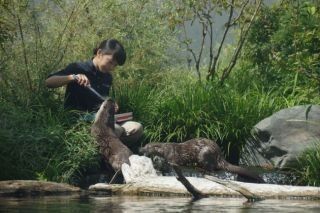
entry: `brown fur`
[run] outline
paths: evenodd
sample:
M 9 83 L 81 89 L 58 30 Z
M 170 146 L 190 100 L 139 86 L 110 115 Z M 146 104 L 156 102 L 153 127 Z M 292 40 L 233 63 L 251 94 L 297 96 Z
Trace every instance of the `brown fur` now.
M 96 118 L 91 128 L 91 134 L 94 136 L 100 147 L 100 152 L 103 156 L 105 162 L 111 165 L 114 170 L 117 171 L 120 169 L 122 164 L 125 163 L 129 164 L 129 157 L 132 153 L 120 140 L 116 135 L 114 131 L 114 102 L 110 99 L 106 99 L 102 104 L 96 115 Z
M 225 160 L 219 147 L 214 141 L 208 139 L 202 138 L 198 138 L 196 139 L 192 139 L 183 143 L 152 143 L 148 144 L 139 151 L 148 156 L 152 156 L 156 155 L 164 158 L 170 163 L 176 164 L 182 166 L 194 166 L 205 170 L 211 172 L 215 170 L 223 170 L 236 173 L 243 176 L 253 179 L 259 182 L 265 182 L 258 175 L 251 171 L 247 169 L 237 166 L 231 164 Z

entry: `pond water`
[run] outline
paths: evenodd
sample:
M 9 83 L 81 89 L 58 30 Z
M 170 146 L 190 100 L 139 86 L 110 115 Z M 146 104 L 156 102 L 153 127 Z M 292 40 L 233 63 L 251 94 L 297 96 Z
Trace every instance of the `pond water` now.
M 170 197 L 165 198 L 161 197 L 114 196 L 104 197 L 88 196 L 52 196 L 48 197 L 14 198 L 0 198 L 0 212 L 78 212 L 108 212 L 112 213 L 129 212 L 200 212 L 286 212 L 320 212 L 320 200 L 267 200 L 261 201 L 251 204 L 245 204 L 246 199 L 238 198 L 221 198 L 211 197 L 192 202 L 190 198 Z

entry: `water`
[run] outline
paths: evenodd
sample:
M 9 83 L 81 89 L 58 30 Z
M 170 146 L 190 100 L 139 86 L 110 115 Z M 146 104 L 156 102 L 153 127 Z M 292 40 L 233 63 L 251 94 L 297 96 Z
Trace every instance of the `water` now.
M 16 198 L 0 198 L 0 212 L 54 212 L 105 212 L 116 213 L 153 212 L 151 213 L 160 212 L 242 212 L 303 212 L 320 212 L 320 200 L 266 200 L 250 204 L 245 204 L 246 199 L 238 198 L 221 198 L 211 197 L 192 202 L 190 198 L 169 197 L 165 198 L 161 197 L 149 197 L 127 196 L 115 196 L 103 197 L 87 196 L 83 197 L 77 196 L 54 196 L 50 197 Z

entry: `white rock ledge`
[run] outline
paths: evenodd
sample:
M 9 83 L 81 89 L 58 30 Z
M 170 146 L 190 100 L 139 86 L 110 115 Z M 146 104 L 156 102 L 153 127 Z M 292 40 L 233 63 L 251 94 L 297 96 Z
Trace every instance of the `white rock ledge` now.
M 126 164 L 122 164 L 122 173 L 127 184 L 105 184 L 101 183 L 93 185 L 89 187 L 89 193 L 96 194 L 113 194 L 136 195 L 168 196 L 190 196 L 189 192 L 186 189 L 175 177 L 163 176 L 157 176 L 156 172 L 153 167 L 152 162 L 149 158 L 143 156 L 133 155 L 129 157 L 130 165 Z M 266 184 L 260 184 L 246 183 L 234 181 L 229 181 L 232 183 L 247 190 L 257 196 L 267 199 L 287 199 L 291 198 L 310 199 L 320 199 L 320 187 L 312 187 Z M 192 177 L 186 177 L 192 185 L 201 192 L 206 195 L 212 196 L 243 197 L 240 193 L 223 185 L 204 178 Z
M 170 196 L 190 196 L 189 192 L 185 188 L 175 177 L 160 176 L 158 177 L 153 177 L 149 178 L 145 177 L 142 179 L 138 179 L 134 182 L 127 184 L 107 184 L 99 183 L 89 187 L 89 192 L 92 193 L 120 194 L 125 195 L 137 195 Z M 244 182 L 231 181 L 259 196 L 266 199 L 289 199 L 293 198 L 302 199 L 320 199 L 320 187 L 296 186 L 285 185 L 265 184 L 242 183 Z M 242 197 L 241 194 L 220 184 L 213 182 L 203 178 L 187 177 L 191 184 L 203 193 L 210 196 L 235 197 Z

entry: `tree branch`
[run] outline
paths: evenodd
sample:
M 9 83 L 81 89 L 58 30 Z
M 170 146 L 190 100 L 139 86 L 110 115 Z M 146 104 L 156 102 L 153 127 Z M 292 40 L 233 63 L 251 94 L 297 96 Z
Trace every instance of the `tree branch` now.
M 230 25 L 232 26 L 239 20 L 242 15 L 245 8 L 249 2 L 249 0 L 248 0 L 242 5 L 242 9 L 241 7 L 240 12 L 238 16 L 232 21 Z
M 226 36 L 230 28 L 230 24 L 232 19 L 234 8 L 234 4 L 233 6 L 234 0 L 232 0 L 231 4 L 230 5 L 230 10 L 228 20 L 226 24 L 225 25 L 226 27 L 224 32 L 223 37 L 220 43 L 217 53 L 214 57 L 213 60 L 213 65 L 209 64 L 209 71 L 207 75 L 207 80 L 212 80 L 214 73 L 215 75 L 216 69 L 216 65 L 221 52 L 222 47 L 224 43 Z
M 185 178 L 180 169 L 178 165 L 170 163 L 170 164 L 176 173 L 177 175 L 177 180 L 181 182 L 185 187 L 188 191 L 188 192 L 192 194 L 193 198 L 193 200 L 198 200 L 202 198 L 208 197 L 209 196 L 205 195 L 198 190 Z
M 259 0 L 259 1 L 254 13 L 251 18 L 247 28 L 244 32 L 243 34 L 242 32 L 236 49 L 229 64 L 224 70 L 220 80 L 220 84 L 223 84 L 224 80 L 228 77 L 236 63 L 239 55 L 241 51 L 242 47 L 245 42 L 247 35 L 256 16 L 261 6 L 262 0 Z
M 22 29 L 21 20 L 19 16 L 17 15 L 16 17 L 17 19 L 19 30 L 20 35 L 22 44 L 23 55 L 25 64 L 26 68 L 25 66 L 27 81 L 28 86 L 30 90 L 31 91 L 32 91 L 32 87 L 31 78 L 29 71 L 29 69 L 27 57 L 26 48 L 25 44 L 23 31 Z
M 201 81 L 200 65 L 200 64 L 202 56 L 202 54 L 204 47 L 205 40 L 207 33 L 207 27 L 205 23 L 203 21 L 202 23 L 202 38 L 200 50 L 198 60 L 196 62 L 196 68 L 200 83 Z
M 254 194 L 245 188 L 233 182 L 225 180 L 222 180 L 218 178 L 212 176 L 206 175 L 203 177 L 209 180 L 220 184 L 226 187 L 238 192 L 246 198 L 247 198 L 248 202 L 251 202 L 260 201 L 264 199 L 260 196 Z
M 209 60 L 208 73 L 210 72 L 211 66 L 213 59 L 213 24 L 211 20 L 209 19 L 211 18 L 207 18 L 210 28 L 209 35 L 210 35 L 210 39 L 209 54 Z
M 184 41 L 185 45 L 186 43 L 187 49 L 192 55 L 195 61 L 197 61 L 197 60 L 196 56 L 194 52 L 190 46 L 187 40 L 185 43 Z M 183 27 L 186 40 L 188 39 L 187 36 L 185 24 L 183 24 Z

